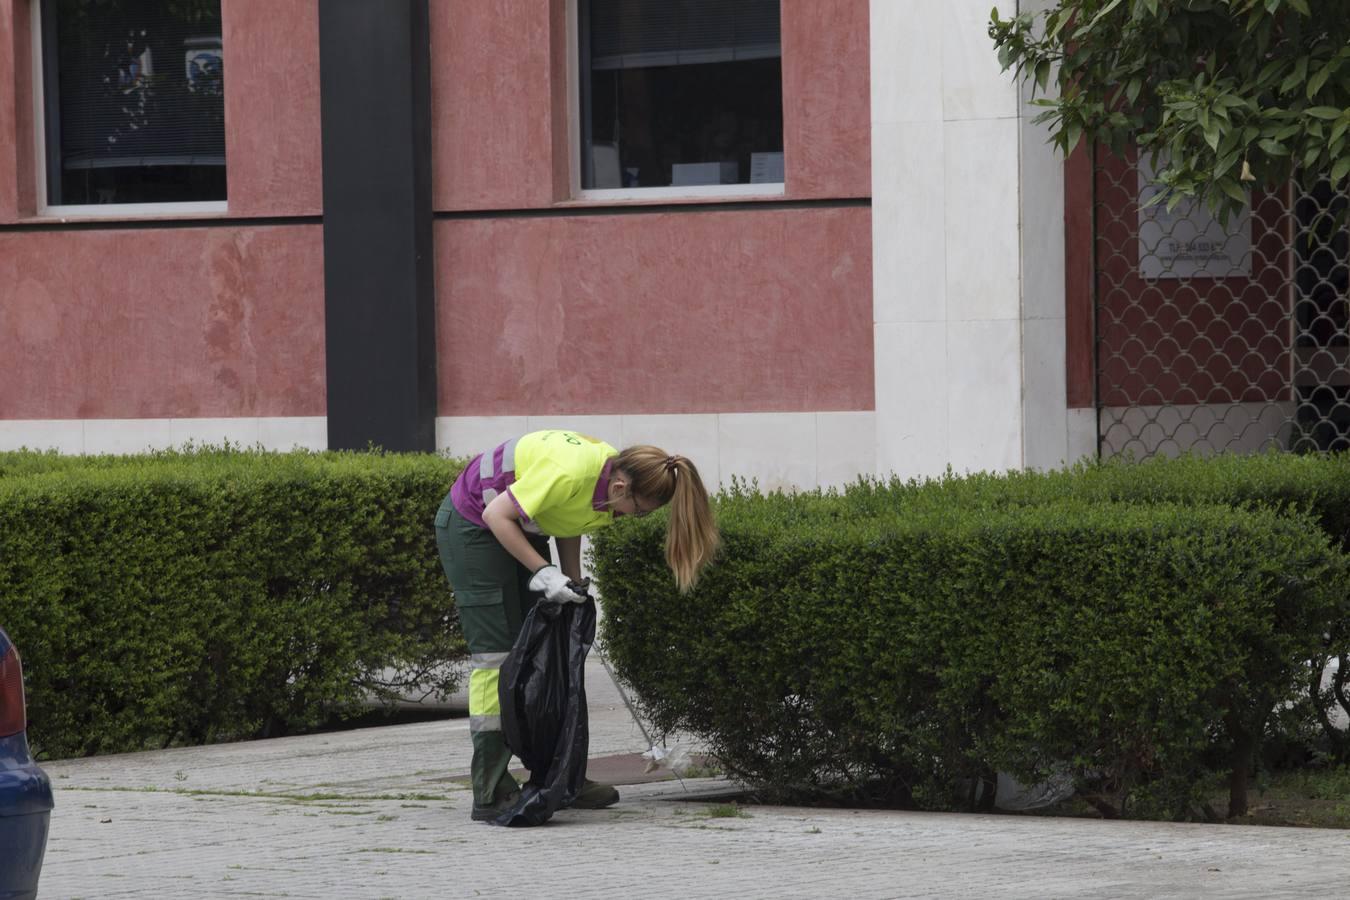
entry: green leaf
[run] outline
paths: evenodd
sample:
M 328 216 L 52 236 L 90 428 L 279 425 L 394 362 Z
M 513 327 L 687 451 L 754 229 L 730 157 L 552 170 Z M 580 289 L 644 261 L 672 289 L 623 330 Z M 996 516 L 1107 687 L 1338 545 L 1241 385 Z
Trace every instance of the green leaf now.
M 1110 0 L 1087 25 L 1084 29 L 1080 30 L 1079 34 L 1084 34 L 1091 31 L 1100 21 L 1121 4 L 1122 0 Z
M 1288 4 L 1305 17 L 1311 17 L 1311 11 L 1306 0 L 1285 0 Z
M 1331 172 L 1331 180 L 1334 185 L 1338 184 L 1350 171 L 1350 157 L 1341 157 L 1333 166 Z
M 1035 71 L 1035 80 L 1038 87 L 1044 92 L 1047 88 L 1049 78 L 1051 70 L 1051 60 L 1047 59 L 1043 59 L 1037 63 Z
M 1305 113 L 1310 116 L 1325 120 L 1332 120 L 1339 119 L 1343 116 L 1345 111 L 1337 108 L 1326 106 L 1319 106 L 1306 109 Z
M 1082 136 L 1083 129 L 1081 122 L 1076 120 L 1069 123 L 1065 126 L 1064 138 L 1065 144 L 1065 154 L 1067 155 L 1073 152 Z
M 1142 83 L 1141 79 L 1136 77 L 1131 79 L 1127 84 L 1126 89 L 1126 97 L 1128 102 L 1132 105 L 1136 102 L 1142 88 Z
M 1284 64 L 1284 60 L 1278 58 L 1269 62 L 1261 69 L 1256 78 L 1256 84 L 1257 88 L 1266 86 L 1273 78 Z
M 1289 149 L 1283 144 L 1277 141 L 1267 138 L 1258 142 L 1258 146 L 1269 155 L 1274 156 L 1285 156 L 1289 154 Z
M 1345 134 L 1350 127 L 1350 119 L 1342 118 L 1333 128 L 1329 137 L 1329 142 L 1334 143 Z
M 1308 56 L 1302 56 L 1296 61 L 1294 69 L 1285 79 L 1282 83 L 1279 89 L 1279 93 L 1283 94 L 1289 92 L 1306 80 L 1309 61 Z
M 1219 145 L 1220 135 L 1220 127 L 1218 122 L 1212 119 L 1203 127 L 1204 138 L 1211 149 L 1217 151 Z
M 1309 81 L 1306 90 L 1306 94 L 1309 100 L 1313 99 L 1316 94 L 1320 91 L 1332 73 L 1333 65 L 1329 63 L 1321 68 Z

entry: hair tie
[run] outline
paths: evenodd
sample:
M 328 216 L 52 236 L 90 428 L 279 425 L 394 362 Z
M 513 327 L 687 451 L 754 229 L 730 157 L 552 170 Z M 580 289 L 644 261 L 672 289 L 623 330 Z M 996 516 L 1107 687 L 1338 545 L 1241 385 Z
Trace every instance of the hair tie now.
M 677 471 L 677 464 L 680 458 L 677 456 L 671 455 L 673 456 L 667 456 L 665 460 L 665 468 L 667 472 L 673 473 Z

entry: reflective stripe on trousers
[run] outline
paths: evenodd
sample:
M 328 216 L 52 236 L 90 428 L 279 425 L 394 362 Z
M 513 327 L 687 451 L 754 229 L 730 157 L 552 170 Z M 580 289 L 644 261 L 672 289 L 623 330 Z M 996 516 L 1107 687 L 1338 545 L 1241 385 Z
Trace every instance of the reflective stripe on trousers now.
M 498 691 L 500 667 L 509 654 L 505 652 L 471 654 L 471 667 L 469 687 L 470 732 L 501 731 L 500 704 Z

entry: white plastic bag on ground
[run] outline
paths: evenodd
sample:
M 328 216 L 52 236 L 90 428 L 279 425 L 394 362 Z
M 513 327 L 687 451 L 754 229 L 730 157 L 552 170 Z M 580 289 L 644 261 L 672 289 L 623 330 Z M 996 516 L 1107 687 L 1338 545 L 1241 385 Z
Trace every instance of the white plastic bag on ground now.
M 688 748 L 678 743 L 672 747 L 654 745 L 647 751 L 640 755 L 648 761 L 645 771 L 652 772 L 659 768 L 665 768 L 680 776 L 692 764 Z

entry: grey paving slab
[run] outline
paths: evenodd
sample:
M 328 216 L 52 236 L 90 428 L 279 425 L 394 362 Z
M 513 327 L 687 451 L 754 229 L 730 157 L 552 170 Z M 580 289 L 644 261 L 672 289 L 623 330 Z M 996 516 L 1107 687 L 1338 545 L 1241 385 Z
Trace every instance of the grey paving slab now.
M 469 821 L 470 794 L 456 778 L 468 769 L 467 722 L 457 720 L 47 764 L 56 786 L 57 804 L 40 896 L 47 898 L 350 897 L 823 898 L 1194 898 L 1340 897 L 1350 880 L 1350 832 L 750 806 L 742 818 L 713 815 L 726 809 L 709 797 L 728 787 L 717 779 L 624 786 L 621 805 L 601 812 L 562 811 L 548 827 L 525 830 L 498 829 Z M 595 756 L 646 749 L 602 669 L 588 672 Z

